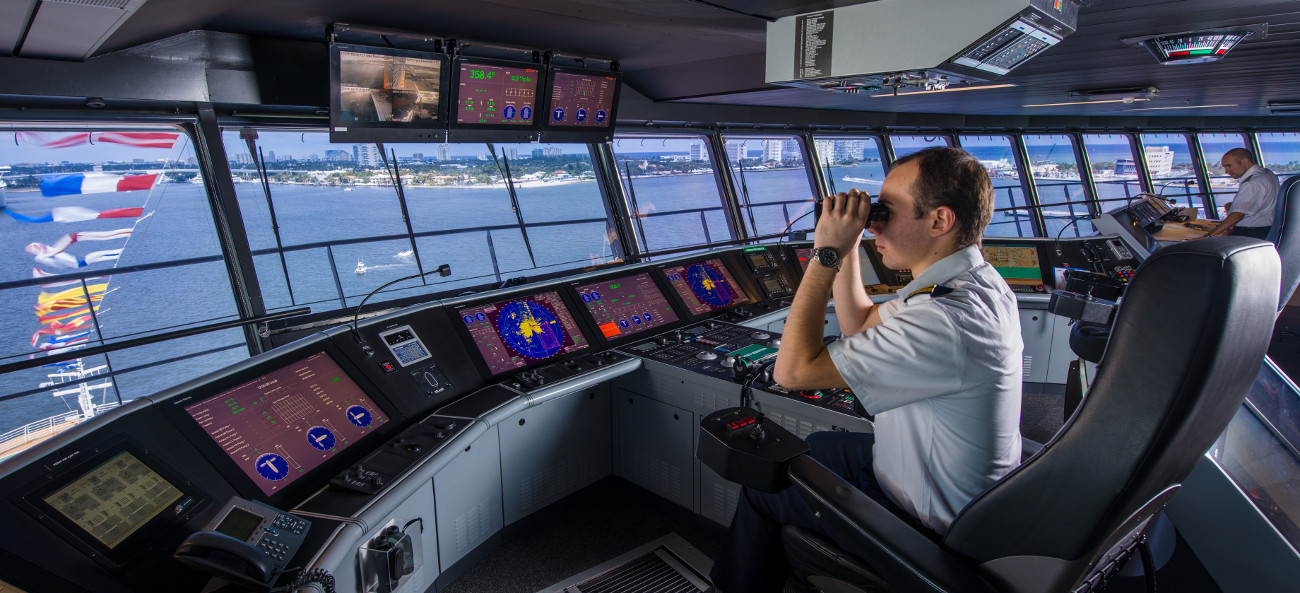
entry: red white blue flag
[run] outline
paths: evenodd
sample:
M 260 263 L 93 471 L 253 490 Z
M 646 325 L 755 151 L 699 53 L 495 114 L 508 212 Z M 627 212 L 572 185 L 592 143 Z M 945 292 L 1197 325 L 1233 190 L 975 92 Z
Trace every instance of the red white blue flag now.
M 119 175 L 100 173 L 78 173 L 74 174 L 46 175 L 42 177 L 40 185 L 41 194 L 45 197 L 53 197 L 65 195 L 118 192 L 151 189 L 159 176 L 157 173 L 142 175 Z
M 26 215 L 17 213 L 7 208 L 2 211 L 18 221 L 36 223 L 58 222 L 62 223 L 83 221 L 97 219 L 126 218 L 136 218 L 141 216 L 144 208 L 120 208 L 100 211 L 78 206 L 54 207 L 50 212 L 40 215 Z

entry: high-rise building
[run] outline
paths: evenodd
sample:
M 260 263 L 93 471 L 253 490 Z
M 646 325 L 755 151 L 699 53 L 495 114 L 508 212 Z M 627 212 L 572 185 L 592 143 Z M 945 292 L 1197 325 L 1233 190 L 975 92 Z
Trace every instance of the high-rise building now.
M 1174 151 L 1168 146 L 1145 146 L 1145 155 L 1147 166 L 1152 177 L 1159 177 L 1171 173 L 1174 157 Z
M 531 152 L 532 158 L 541 158 L 543 155 L 543 150 L 540 148 L 534 148 Z
M 802 162 L 802 155 L 799 143 L 793 139 L 788 139 L 783 141 L 781 150 L 782 154 L 781 159 L 784 162 L 794 161 L 797 162 Z
M 449 160 L 449 149 L 448 145 L 444 143 L 438 146 L 438 161 L 445 161 Z
M 555 156 L 561 156 L 563 152 L 561 148 L 556 146 L 548 146 L 543 149 L 543 154 L 548 157 Z
M 726 149 L 728 162 L 736 163 L 745 156 L 742 151 L 743 143 L 738 141 L 728 141 L 726 144 Z
M 412 158 L 416 161 L 421 162 L 425 160 L 425 157 L 424 153 L 418 152 L 417 153 L 413 153 Z
M 769 139 L 763 141 L 763 153 L 762 160 L 765 162 L 780 162 L 783 160 L 782 156 L 782 147 L 785 140 L 777 139 Z
M 379 165 L 382 161 L 381 157 L 375 144 L 365 143 L 367 144 L 353 144 L 353 151 L 354 160 L 360 165 L 369 167 Z
M 818 158 L 823 166 L 833 162 L 834 144 L 834 140 L 824 140 L 820 139 L 815 141 L 815 146 Z
M 519 156 L 518 149 L 514 147 L 506 148 L 506 156 L 511 160 L 518 160 Z
M 689 152 L 691 161 L 702 161 L 706 160 L 705 153 L 702 144 L 698 142 L 695 142 L 690 145 Z

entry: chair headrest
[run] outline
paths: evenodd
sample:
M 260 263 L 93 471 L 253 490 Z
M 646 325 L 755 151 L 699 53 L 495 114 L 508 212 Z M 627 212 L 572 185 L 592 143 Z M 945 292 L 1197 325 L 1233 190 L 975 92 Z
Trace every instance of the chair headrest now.
M 1216 237 L 1159 249 L 1138 269 L 1117 314 L 1109 342 L 1089 394 L 1063 430 L 1043 450 L 970 503 L 953 522 L 943 544 L 979 561 L 1012 556 L 1044 556 L 1074 560 L 1089 554 L 1156 495 L 1181 482 L 1231 419 L 1259 371 L 1271 334 L 1280 267 L 1273 245 L 1245 237 Z
M 1300 174 L 1286 179 L 1281 183 L 1273 222 L 1267 239 L 1275 244 L 1281 258 L 1282 268 L 1279 301 L 1276 311 L 1281 312 L 1300 284 Z

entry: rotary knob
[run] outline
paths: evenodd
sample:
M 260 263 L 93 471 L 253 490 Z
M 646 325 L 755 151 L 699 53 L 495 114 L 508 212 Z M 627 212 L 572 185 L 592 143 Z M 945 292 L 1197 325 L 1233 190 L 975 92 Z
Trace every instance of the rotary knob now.
M 711 351 L 706 350 L 700 352 L 695 355 L 696 358 L 700 360 L 707 361 L 715 360 L 719 357 L 717 354 Z

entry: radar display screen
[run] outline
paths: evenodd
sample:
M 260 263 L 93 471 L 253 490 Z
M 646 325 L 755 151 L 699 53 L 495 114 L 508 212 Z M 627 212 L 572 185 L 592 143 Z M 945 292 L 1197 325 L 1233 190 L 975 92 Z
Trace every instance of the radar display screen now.
M 124 451 L 43 498 L 42 501 L 111 550 L 137 532 L 151 520 L 184 496 L 183 492 L 128 451 Z
M 458 124 L 531 127 L 536 124 L 535 111 L 541 73 L 537 66 L 523 63 L 511 66 L 485 62 L 460 61 L 454 74 L 457 86 L 457 99 L 455 120 Z
M 810 263 L 812 247 L 807 248 L 796 248 L 795 250 L 796 256 L 802 271 L 806 271 Z
M 537 363 L 586 349 L 589 345 L 569 310 L 555 290 L 479 306 L 468 307 L 458 311 L 491 375 L 495 376 Z
M 328 354 L 320 352 L 184 408 L 185 410 L 216 443 L 265 494 L 269 495 L 284 488 L 387 422 L 388 418 Z
M 688 265 L 665 268 L 664 272 L 674 289 L 682 299 L 692 316 L 696 316 L 750 302 L 750 298 L 743 290 L 720 259 L 715 258 Z
M 616 340 L 654 328 L 677 322 L 679 318 L 665 296 L 648 272 L 574 287 L 606 340 Z
M 340 51 L 337 93 L 339 109 L 336 120 L 338 125 L 348 126 L 353 122 L 401 122 L 411 124 L 433 124 L 438 122 L 442 97 L 442 59 L 345 51 Z
M 992 265 L 999 274 L 1006 280 L 1023 282 L 1027 281 L 1037 284 L 1042 283 L 1042 273 L 1040 268 L 1037 247 L 1031 245 L 1027 246 L 1020 246 L 991 244 L 987 243 L 981 246 L 981 251 L 985 260 Z
M 548 126 L 601 128 L 609 128 L 613 123 L 613 112 L 619 81 L 614 74 L 603 75 L 567 72 L 552 70 L 551 95 L 548 115 L 546 122 Z

